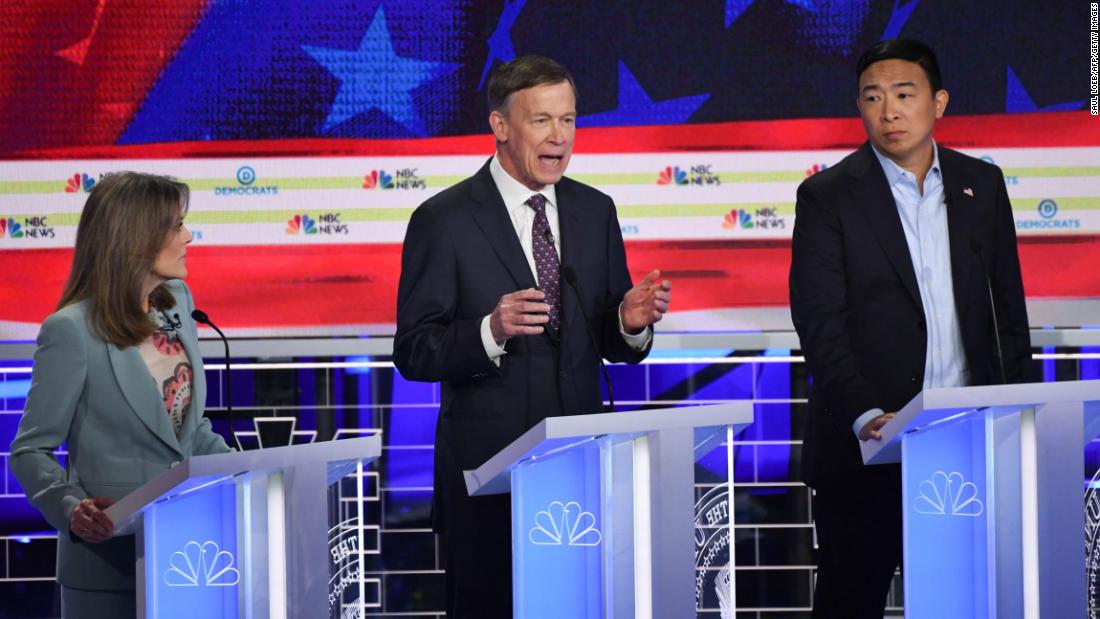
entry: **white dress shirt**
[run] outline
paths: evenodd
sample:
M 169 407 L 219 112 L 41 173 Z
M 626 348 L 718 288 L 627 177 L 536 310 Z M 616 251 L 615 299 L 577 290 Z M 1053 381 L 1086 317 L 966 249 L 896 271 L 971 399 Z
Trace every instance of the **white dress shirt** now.
M 507 210 L 532 273 L 538 282 L 538 272 L 534 256 L 532 234 L 535 212 L 526 202 L 536 193 L 542 194 L 546 199 L 545 213 L 553 236 L 555 250 L 560 258 L 561 254 L 559 216 L 554 185 L 546 185 L 537 192 L 531 190 L 508 174 L 500 163 L 498 157 L 494 156 L 490 164 L 490 173 Z M 483 318 L 480 330 L 481 338 L 487 354 L 492 361 L 499 366 L 500 357 L 506 354 L 504 346 L 496 343 L 491 331 L 489 314 Z M 623 328 L 620 312 L 619 321 L 620 332 L 628 345 L 640 351 L 648 345 L 653 333 L 649 327 L 638 334 L 627 334 Z

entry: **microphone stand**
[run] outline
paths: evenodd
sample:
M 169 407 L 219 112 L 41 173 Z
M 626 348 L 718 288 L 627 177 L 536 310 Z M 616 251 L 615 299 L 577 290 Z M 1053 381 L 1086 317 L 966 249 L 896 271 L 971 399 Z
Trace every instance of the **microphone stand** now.
M 224 344 L 225 368 L 226 368 L 224 382 L 226 398 L 225 402 L 227 413 L 227 420 L 230 433 L 240 452 L 244 450 L 233 427 L 233 417 L 231 393 L 230 366 L 230 354 L 228 340 L 224 334 L 210 319 L 206 313 L 198 309 L 194 309 L 191 315 L 195 321 L 206 325 L 214 329 Z
M 993 324 L 993 329 L 995 344 L 995 350 L 999 367 L 1002 384 L 1008 384 L 1007 377 L 1005 370 L 1002 346 L 999 332 L 998 319 L 990 277 L 981 252 L 982 247 L 980 242 L 975 239 L 971 239 L 971 248 L 979 260 L 986 283 L 988 292 Z
M 590 321 L 584 308 L 580 286 L 574 269 L 569 266 L 564 266 L 561 272 L 567 282 L 574 291 L 577 298 L 577 302 L 591 343 L 597 354 L 599 361 L 602 375 L 609 397 L 609 412 L 615 412 L 613 388 L 600 346 L 594 335 Z

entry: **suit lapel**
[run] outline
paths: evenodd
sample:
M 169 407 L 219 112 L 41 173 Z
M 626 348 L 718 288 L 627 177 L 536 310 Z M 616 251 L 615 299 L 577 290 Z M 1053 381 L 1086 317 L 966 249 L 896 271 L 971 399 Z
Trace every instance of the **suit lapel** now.
M 985 287 L 985 282 L 971 282 L 975 270 L 966 266 L 972 264 L 970 241 L 971 221 L 970 214 L 973 210 L 973 180 L 960 164 L 955 152 L 939 146 L 939 154 L 946 204 L 953 287 L 956 309 L 960 322 L 967 308 L 964 302 L 969 296 L 966 291 L 971 290 L 976 286 Z M 965 188 L 970 188 L 970 194 L 963 193 Z
M 853 198 L 874 232 L 874 236 L 887 256 L 909 294 L 918 307 L 923 307 L 907 242 L 895 202 L 884 172 L 874 155 L 869 144 L 865 144 L 857 153 L 850 174 L 859 181 L 852 185 Z
M 505 205 L 492 179 L 487 162 L 472 179 L 472 197 L 478 205 L 474 214 L 475 221 L 514 281 L 517 290 L 535 287 L 536 281 L 528 263 Z
M 577 204 L 567 182 L 559 182 L 555 187 L 559 220 L 559 230 L 561 246 L 561 267 L 571 266 L 576 272 L 579 268 L 582 256 L 577 241 L 581 238 L 582 224 L 580 214 L 581 206 Z M 577 305 L 580 301 L 575 290 L 566 291 L 570 286 L 562 275 L 560 279 L 562 306 L 562 325 L 571 324 L 576 317 Z M 568 297 L 573 302 L 565 302 Z
M 148 429 L 168 446 L 182 455 L 182 450 L 172 428 L 168 414 L 164 411 L 164 405 L 150 377 L 149 371 L 137 347 L 130 347 L 120 350 L 113 344 L 107 343 L 108 355 L 117 383 L 125 398 L 136 415 Z

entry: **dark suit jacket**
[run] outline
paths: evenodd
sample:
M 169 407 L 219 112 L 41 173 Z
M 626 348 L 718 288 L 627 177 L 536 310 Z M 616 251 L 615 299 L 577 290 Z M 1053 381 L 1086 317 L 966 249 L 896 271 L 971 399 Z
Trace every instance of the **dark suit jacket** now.
M 502 295 L 536 285 L 513 225 L 486 164 L 475 175 L 429 199 L 414 212 L 405 237 L 398 294 L 394 362 L 405 379 L 441 382 L 441 406 L 436 438 L 434 520 L 437 531 L 470 528 L 464 509 L 465 488 L 440 488 L 448 479 L 458 485 L 460 470 L 476 468 L 540 420 L 549 416 L 602 412 L 597 351 L 592 346 L 579 310 L 578 297 L 561 278 L 562 319 L 558 343 L 546 335 L 511 338 L 498 368 L 488 359 L 480 337 L 480 323 L 493 310 Z M 592 188 L 563 177 L 556 185 L 561 241 L 561 264 L 575 269 L 583 296 L 581 300 L 607 360 L 638 363 L 649 352 L 630 349 L 618 331 L 618 305 L 632 285 L 626 264 L 624 247 L 613 200 Z
M 861 414 L 875 407 L 896 412 L 923 388 L 927 337 L 926 326 L 915 273 L 897 209 L 885 175 L 868 143 L 836 165 L 807 179 L 798 189 L 790 281 L 791 312 L 812 377 L 803 459 L 803 478 L 810 486 L 863 465 L 852 425 Z M 940 146 L 939 155 L 946 202 L 954 296 L 971 385 L 1001 383 L 995 349 L 989 295 L 982 264 L 983 260 L 991 278 L 1008 382 L 1024 382 L 1030 371 L 1030 342 L 1013 218 L 1003 176 L 998 167 Z M 973 247 L 980 246 L 981 260 Z

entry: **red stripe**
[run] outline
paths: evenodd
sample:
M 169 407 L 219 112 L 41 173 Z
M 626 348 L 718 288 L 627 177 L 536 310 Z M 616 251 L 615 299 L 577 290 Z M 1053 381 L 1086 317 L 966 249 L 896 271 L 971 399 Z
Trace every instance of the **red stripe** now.
M 114 143 L 130 123 L 141 104 L 205 11 L 206 0 L 149 0 L 123 2 L 100 0 L 44 0 L 37 2 L 6 2 L 0 28 L 3 50 L 0 67 L 0 133 L 4 139 L 0 151 L 6 159 L 54 159 L 113 158 L 117 155 L 94 156 L 78 155 L 98 151 L 99 145 Z M 53 150 L 72 151 L 72 155 L 51 156 Z M 27 155 L 17 152 L 29 146 L 36 146 Z
M 854 149 L 866 140 L 859 118 L 728 122 L 730 123 L 578 129 L 576 153 L 612 153 L 809 150 L 826 149 Z M 3 155 L 9 159 L 145 159 L 263 157 L 356 156 L 489 155 L 493 149 L 492 136 L 484 135 L 392 140 L 306 139 L 185 142 L 119 146 L 113 145 L 27 150 Z M 992 148 L 1100 146 L 1100 124 L 1085 111 L 945 117 L 936 126 L 937 141 L 947 146 Z
M 278 328 L 346 324 L 386 324 L 394 322 L 400 262 L 400 244 L 320 245 L 295 246 L 193 247 L 189 249 L 190 284 L 200 306 L 229 328 L 264 327 Z M 789 242 L 686 241 L 634 241 L 626 243 L 635 281 L 656 267 L 674 282 L 674 311 L 740 307 L 785 306 L 788 302 L 787 279 L 790 257 Z M 1026 290 L 1030 298 L 1100 298 L 1100 272 L 1087 266 L 1100 263 L 1100 236 L 1079 237 L 1022 237 L 1019 247 Z M 38 322 L 53 311 L 71 261 L 72 249 L 1 251 L 4 284 L 0 285 L 0 321 Z

